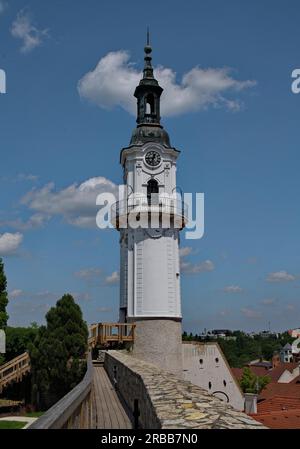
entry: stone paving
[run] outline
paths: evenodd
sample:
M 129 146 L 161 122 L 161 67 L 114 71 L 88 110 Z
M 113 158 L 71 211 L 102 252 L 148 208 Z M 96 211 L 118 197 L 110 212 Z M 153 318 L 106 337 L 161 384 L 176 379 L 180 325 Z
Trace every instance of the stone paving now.
M 152 364 L 143 361 L 134 357 L 128 353 L 117 351 L 108 351 L 108 358 L 112 357 L 121 364 L 126 366 L 131 372 L 145 387 L 145 400 L 141 407 L 145 407 L 149 406 L 149 401 L 159 423 L 160 429 L 260 429 L 265 428 L 262 424 L 256 421 L 244 413 L 234 409 L 229 405 L 217 398 L 211 395 L 201 388 L 192 384 L 188 381 L 182 380 Z M 130 393 L 125 391 L 123 395 Z

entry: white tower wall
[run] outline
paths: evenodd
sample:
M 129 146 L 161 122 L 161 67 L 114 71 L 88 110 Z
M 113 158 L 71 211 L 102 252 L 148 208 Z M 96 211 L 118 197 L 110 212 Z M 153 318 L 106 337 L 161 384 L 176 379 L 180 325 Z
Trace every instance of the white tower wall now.
M 182 375 L 180 278 L 179 259 L 179 232 L 184 222 L 181 205 L 177 210 L 176 193 L 176 164 L 179 151 L 172 147 L 167 133 L 160 123 L 160 97 L 163 90 L 154 77 L 151 61 L 151 48 L 148 44 L 145 48 L 145 65 L 142 78 L 134 93 L 137 100 L 137 126 L 133 132 L 130 145 L 121 151 L 121 161 L 126 194 L 124 200 L 115 205 L 115 214 L 112 220 L 120 232 L 120 322 L 136 322 L 136 328 L 133 355 L 154 363 L 177 374 Z M 140 220 L 134 226 L 126 221 L 133 215 Z M 148 223 L 150 214 L 154 215 L 155 222 Z M 173 201 L 169 200 L 173 194 Z

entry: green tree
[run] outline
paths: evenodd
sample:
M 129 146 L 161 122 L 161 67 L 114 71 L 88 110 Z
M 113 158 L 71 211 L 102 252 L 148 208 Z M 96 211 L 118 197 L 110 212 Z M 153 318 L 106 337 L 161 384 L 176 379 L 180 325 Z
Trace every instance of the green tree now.
M 6 335 L 6 349 L 5 360 L 8 361 L 17 356 L 23 353 L 28 350 L 30 346 L 34 341 L 38 333 L 38 327 L 32 325 L 26 328 L 24 327 L 13 327 L 7 326 L 6 331 L 5 329 Z
M 259 394 L 271 380 L 269 376 L 257 376 L 251 371 L 249 367 L 245 367 L 243 371 L 243 374 L 241 379 L 240 380 L 240 385 L 244 393 L 255 393 Z
M 56 306 L 51 308 L 46 315 L 46 325 L 39 328 L 38 334 L 33 344 L 30 349 L 30 353 L 32 368 L 32 399 L 34 404 L 43 409 L 48 408 L 78 384 L 82 378 L 86 367 L 85 356 L 87 345 L 88 331 L 87 326 L 82 317 L 82 313 L 80 308 L 75 302 L 71 295 L 67 294 L 57 301 Z
M 6 287 L 7 289 L 7 281 L 4 270 L 4 264 L 2 258 L 0 258 L 0 329 L 2 329 L 6 328 L 8 319 L 9 317 L 6 311 L 6 308 L 8 304 L 8 297 Z

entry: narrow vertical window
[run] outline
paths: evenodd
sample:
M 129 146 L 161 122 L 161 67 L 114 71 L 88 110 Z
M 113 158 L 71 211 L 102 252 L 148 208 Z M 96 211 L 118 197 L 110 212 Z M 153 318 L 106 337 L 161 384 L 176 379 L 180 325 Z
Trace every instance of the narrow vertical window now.
M 157 180 L 151 179 L 148 181 L 147 188 L 147 197 L 148 205 L 157 205 L 158 203 L 158 198 L 159 188 Z

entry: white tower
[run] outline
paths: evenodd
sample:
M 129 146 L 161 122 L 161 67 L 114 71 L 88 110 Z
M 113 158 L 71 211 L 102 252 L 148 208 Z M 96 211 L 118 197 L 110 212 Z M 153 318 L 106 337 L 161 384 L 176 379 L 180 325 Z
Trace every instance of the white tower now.
M 124 172 L 124 183 L 126 187 L 126 198 L 113 206 L 112 221 L 120 232 L 120 322 L 136 322 L 136 330 L 133 354 L 143 359 L 159 365 L 164 368 L 180 375 L 182 371 L 181 336 L 181 312 L 179 250 L 179 231 L 184 227 L 186 214 L 181 200 L 171 199 L 176 197 L 176 163 L 180 152 L 170 145 L 169 136 L 160 123 L 160 97 L 163 90 L 154 77 L 151 62 L 151 48 L 148 40 L 145 50 L 145 64 L 142 78 L 134 93 L 137 100 L 137 127 L 133 132 L 129 147 L 122 149 L 120 159 Z M 130 223 L 130 217 L 135 224 Z

